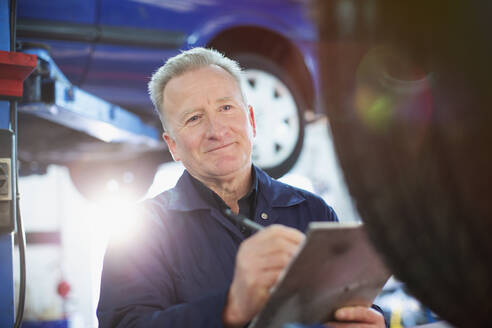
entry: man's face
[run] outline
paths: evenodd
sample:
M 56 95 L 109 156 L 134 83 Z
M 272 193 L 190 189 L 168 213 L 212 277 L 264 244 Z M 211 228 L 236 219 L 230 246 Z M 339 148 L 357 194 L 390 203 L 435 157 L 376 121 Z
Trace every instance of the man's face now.
M 190 71 L 169 81 L 164 90 L 163 108 L 165 109 L 166 125 L 169 130 L 162 135 L 176 161 L 181 161 L 191 174 L 202 181 L 213 179 L 226 179 L 246 170 L 250 170 L 251 160 L 252 140 L 256 133 L 252 108 L 245 105 L 239 86 L 235 79 L 223 69 L 214 65 Z

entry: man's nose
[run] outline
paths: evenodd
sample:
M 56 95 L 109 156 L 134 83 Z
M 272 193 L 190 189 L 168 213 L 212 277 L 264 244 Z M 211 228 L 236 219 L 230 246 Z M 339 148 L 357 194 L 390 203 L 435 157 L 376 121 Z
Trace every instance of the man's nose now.
M 226 133 L 227 129 L 225 124 L 218 117 L 214 116 L 208 118 L 207 133 L 207 137 L 212 138 L 219 138 L 223 136 Z

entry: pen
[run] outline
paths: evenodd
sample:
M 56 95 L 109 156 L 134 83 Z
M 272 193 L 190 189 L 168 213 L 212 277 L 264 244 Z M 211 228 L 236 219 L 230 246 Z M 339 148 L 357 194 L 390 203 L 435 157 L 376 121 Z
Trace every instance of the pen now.
M 249 228 L 254 232 L 259 231 L 264 229 L 265 228 L 261 225 L 249 219 L 245 216 L 240 214 L 236 214 L 231 210 L 227 208 L 227 209 L 224 210 L 224 214 L 229 218 L 235 222 L 243 225 L 248 227 Z

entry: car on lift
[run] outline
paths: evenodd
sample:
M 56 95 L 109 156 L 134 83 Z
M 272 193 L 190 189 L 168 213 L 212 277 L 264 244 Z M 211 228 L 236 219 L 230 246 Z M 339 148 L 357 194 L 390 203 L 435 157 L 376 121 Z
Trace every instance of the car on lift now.
M 302 148 L 306 117 L 315 117 L 321 112 L 317 71 L 317 32 L 310 19 L 306 0 L 94 0 L 76 1 L 54 0 L 50 1 L 18 0 L 17 41 L 20 50 L 44 48 L 58 68 L 74 86 L 129 111 L 145 123 L 160 130 L 160 124 L 147 93 L 147 83 L 152 73 L 168 58 L 177 54 L 182 50 L 198 46 L 214 48 L 237 60 L 245 71 L 243 85 L 249 103 L 253 105 L 257 122 L 257 136 L 253 151 L 253 161 L 274 177 L 280 177 L 294 165 Z M 41 172 L 50 164 L 67 165 L 75 186 L 86 196 L 90 196 L 95 186 L 104 186 L 110 178 L 124 187 L 145 190 L 151 182 L 159 163 L 171 160 L 164 143 L 160 141 L 157 147 L 146 148 L 123 142 L 105 142 L 104 138 L 80 132 L 85 129 L 73 129 L 74 119 L 69 117 L 65 122 L 48 120 L 32 115 L 32 110 L 21 110 L 30 106 L 34 93 L 42 94 L 36 99 L 48 103 L 54 99 L 41 95 L 50 90 L 46 82 L 36 89 L 28 88 L 28 94 L 20 108 L 20 144 L 19 157 L 22 164 L 22 174 Z M 40 66 L 31 79 L 49 76 Z M 68 88 L 65 97 L 71 97 Z

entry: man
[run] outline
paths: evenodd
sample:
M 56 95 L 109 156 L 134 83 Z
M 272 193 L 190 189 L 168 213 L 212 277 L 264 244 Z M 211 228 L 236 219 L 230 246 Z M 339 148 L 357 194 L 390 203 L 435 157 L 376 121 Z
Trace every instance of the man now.
M 101 327 L 243 327 L 260 311 L 268 298 L 270 289 L 303 240 L 303 232 L 311 220 L 337 220 L 335 212 L 314 194 L 274 181 L 251 163 L 252 140 L 256 133 L 253 109 L 247 105 L 239 83 L 241 71 L 237 63 L 212 50 L 195 48 L 170 59 L 153 76 L 149 86 L 150 95 L 159 113 L 164 129 L 163 137 L 174 159 L 182 162 L 186 170 L 174 188 L 147 202 L 147 212 L 134 240 L 119 248 L 113 245 L 108 248 L 103 269 L 98 317 Z M 332 327 L 384 327 L 384 318 L 377 312 L 364 306 L 340 309 L 336 315 L 338 321 Z M 251 231 L 228 220 L 222 213 L 227 208 L 250 217 L 267 228 L 251 236 Z

